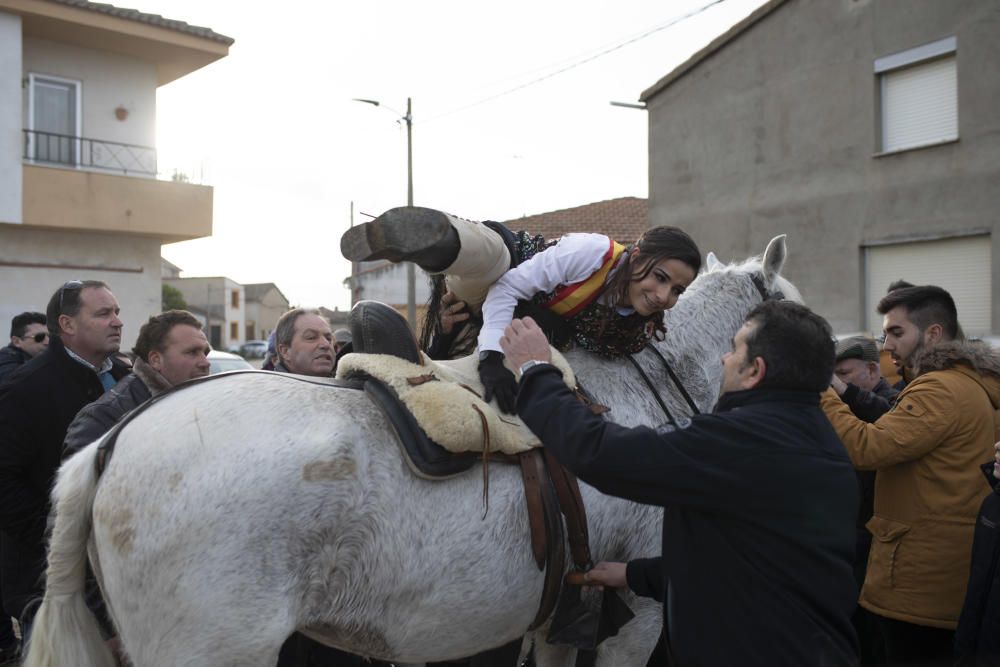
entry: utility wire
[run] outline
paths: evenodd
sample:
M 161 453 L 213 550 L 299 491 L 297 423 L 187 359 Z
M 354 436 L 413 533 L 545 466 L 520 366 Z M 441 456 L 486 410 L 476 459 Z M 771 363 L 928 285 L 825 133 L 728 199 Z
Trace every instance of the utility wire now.
M 600 58 L 642 40 L 671 27 L 682 21 L 686 20 L 704 12 L 711 7 L 721 3 L 726 0 L 712 0 L 703 6 L 688 13 L 674 18 L 663 24 L 648 30 L 636 36 L 602 50 L 593 55 L 580 59 L 552 72 L 511 88 L 471 103 L 422 120 L 423 124 L 470 109 L 495 100 L 547 80 Z

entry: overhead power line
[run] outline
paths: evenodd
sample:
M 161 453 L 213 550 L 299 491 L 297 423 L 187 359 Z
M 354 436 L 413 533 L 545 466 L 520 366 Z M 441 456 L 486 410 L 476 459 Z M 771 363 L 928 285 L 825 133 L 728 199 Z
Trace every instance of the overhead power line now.
M 683 21 L 702 13 L 713 6 L 721 3 L 726 0 L 712 0 L 706 4 L 686 14 L 676 17 L 665 23 L 599 51 L 592 55 L 584 57 L 554 71 L 482 99 L 422 120 L 425 123 L 468 110 L 511 94 L 550 79 L 584 65 L 665 30 Z

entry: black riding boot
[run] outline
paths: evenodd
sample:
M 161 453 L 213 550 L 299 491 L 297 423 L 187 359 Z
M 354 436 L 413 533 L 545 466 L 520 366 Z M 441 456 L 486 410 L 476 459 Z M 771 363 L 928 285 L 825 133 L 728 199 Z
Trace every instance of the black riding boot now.
M 442 272 L 453 263 L 460 249 L 459 235 L 451 223 L 450 215 L 432 209 L 419 207 L 400 207 L 389 210 L 373 220 L 353 227 L 341 236 L 341 250 L 344 257 L 352 261 L 368 261 L 384 259 L 394 262 L 411 261 L 429 272 Z

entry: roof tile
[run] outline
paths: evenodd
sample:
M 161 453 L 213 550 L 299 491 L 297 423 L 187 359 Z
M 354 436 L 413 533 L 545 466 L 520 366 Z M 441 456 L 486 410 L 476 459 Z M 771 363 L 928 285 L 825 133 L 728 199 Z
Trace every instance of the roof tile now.
M 528 216 L 502 222 L 509 228 L 515 231 L 524 230 L 532 234 L 541 234 L 548 240 L 553 240 L 571 232 L 588 232 L 605 234 L 621 243 L 628 244 L 635 242 L 649 226 L 648 215 L 648 203 L 646 199 L 634 197 L 623 197 L 555 211 Z

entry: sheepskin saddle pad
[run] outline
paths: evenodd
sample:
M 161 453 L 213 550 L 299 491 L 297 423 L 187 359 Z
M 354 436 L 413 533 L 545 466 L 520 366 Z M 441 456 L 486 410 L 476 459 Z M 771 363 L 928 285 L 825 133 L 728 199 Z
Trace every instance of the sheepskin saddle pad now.
M 430 439 L 450 452 L 496 452 L 516 454 L 541 445 L 537 438 L 517 416 L 503 413 L 495 407 L 495 401 L 487 404 L 482 398 L 484 390 L 478 375 L 478 357 L 473 355 L 452 361 L 434 361 L 421 352 L 422 365 L 388 354 L 347 354 L 338 361 L 337 378 L 342 379 L 364 375 L 376 378 L 392 389 Z M 575 390 L 576 380 L 563 355 L 553 348 L 551 362 L 560 369 L 568 387 Z

